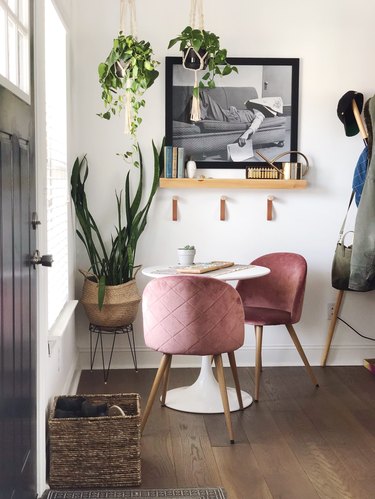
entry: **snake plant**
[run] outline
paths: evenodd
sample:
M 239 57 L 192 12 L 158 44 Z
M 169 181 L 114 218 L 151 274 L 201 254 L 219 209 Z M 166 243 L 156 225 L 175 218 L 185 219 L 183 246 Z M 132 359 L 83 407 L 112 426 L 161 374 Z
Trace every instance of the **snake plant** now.
M 75 211 L 81 230 L 77 229 L 76 232 L 85 247 L 90 263 L 90 271 L 99 284 L 98 289 L 98 304 L 100 309 L 103 305 L 106 285 L 116 285 L 128 282 L 135 277 L 135 259 L 138 240 L 145 228 L 150 207 L 158 186 L 160 174 L 160 167 L 163 163 L 163 145 L 159 153 L 154 143 L 152 143 L 154 160 L 153 182 L 146 203 L 141 208 L 143 189 L 143 162 L 141 152 L 137 144 L 137 149 L 139 157 L 139 176 L 138 185 L 133 197 L 130 191 L 130 169 L 127 174 L 125 181 L 124 192 L 115 193 L 117 208 L 117 226 L 115 226 L 115 235 L 111 235 L 111 243 L 106 245 L 94 218 L 89 210 L 85 187 L 89 172 L 88 163 L 86 155 L 75 160 L 71 176 L 71 195 L 75 207 Z

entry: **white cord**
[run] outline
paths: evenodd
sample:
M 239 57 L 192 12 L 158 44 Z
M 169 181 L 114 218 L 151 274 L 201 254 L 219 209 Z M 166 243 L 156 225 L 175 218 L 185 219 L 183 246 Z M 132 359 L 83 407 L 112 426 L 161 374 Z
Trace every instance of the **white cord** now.
M 201 30 L 205 29 L 204 28 L 204 23 L 203 4 L 203 0 L 191 0 L 190 21 L 190 26 L 193 28 L 197 28 L 197 27 Z
M 193 92 L 192 103 L 191 111 L 191 115 L 190 117 L 193 122 L 199 121 L 201 120 L 200 99 L 199 94 L 198 92 L 198 97 L 196 97 Z M 195 78 L 194 89 L 199 87 L 198 86 L 197 71 L 195 71 Z
M 135 0 L 120 0 L 120 29 L 124 34 L 126 31 L 126 22 L 129 18 L 129 34 L 136 38 L 137 38 L 136 21 L 136 13 Z
M 120 30 L 124 35 L 126 32 L 126 26 L 128 18 L 129 20 L 129 30 L 128 34 L 132 35 L 135 38 L 137 38 L 136 27 L 136 13 L 135 0 L 120 0 Z M 131 131 L 131 126 L 133 114 L 131 105 L 130 100 L 130 94 L 128 91 L 125 93 L 124 114 L 124 134 L 129 134 Z M 131 85 L 131 80 L 127 80 L 126 85 L 126 89 L 129 89 Z M 125 68 L 122 68 L 123 75 L 125 71 Z

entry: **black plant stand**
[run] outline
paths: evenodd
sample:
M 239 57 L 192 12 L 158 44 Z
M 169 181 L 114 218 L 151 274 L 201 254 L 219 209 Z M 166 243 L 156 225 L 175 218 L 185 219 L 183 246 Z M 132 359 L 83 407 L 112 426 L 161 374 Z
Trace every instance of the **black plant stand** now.
M 100 344 L 102 361 L 104 380 L 107 384 L 116 338 L 116 336 L 122 334 L 127 334 L 131 353 L 135 370 L 137 373 L 137 362 L 133 328 L 133 324 L 115 327 L 108 327 L 100 326 L 90 323 L 89 327 L 90 337 L 90 368 L 93 369 L 95 359 L 99 341 L 100 339 Z M 113 338 L 111 350 L 107 368 L 105 366 L 102 334 L 112 334 Z M 92 335 L 97 333 L 97 335 L 93 352 L 93 344 Z

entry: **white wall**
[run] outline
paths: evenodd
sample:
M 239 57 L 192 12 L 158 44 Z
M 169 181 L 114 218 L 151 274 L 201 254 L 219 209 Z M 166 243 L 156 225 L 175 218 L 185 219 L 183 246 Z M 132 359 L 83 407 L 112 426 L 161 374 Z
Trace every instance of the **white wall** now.
M 336 292 L 330 285 L 330 269 L 338 232 L 344 216 L 351 189 L 352 174 L 363 145 L 360 136 L 347 138 L 336 114 L 337 101 L 346 91 L 352 89 L 364 93 L 366 100 L 374 93 L 375 67 L 369 63 L 368 52 L 375 6 L 371 1 L 359 0 L 355 3 L 356 21 L 352 2 L 345 0 L 302 2 L 298 0 L 261 2 L 205 0 L 205 28 L 219 34 L 223 45 L 232 57 L 300 57 L 300 90 L 299 149 L 309 157 L 312 167 L 308 175 L 309 188 L 300 191 L 268 190 L 158 190 L 147 227 L 140 241 L 137 259 L 143 266 L 176 262 L 176 247 L 186 244 L 195 244 L 198 260 L 227 259 L 245 263 L 262 254 L 275 251 L 290 251 L 302 253 L 308 261 L 309 269 L 304 311 L 297 329 L 305 351 L 313 364 L 319 364 L 328 326 L 327 303 L 335 301 Z M 87 153 L 90 167 L 88 196 L 98 223 L 109 231 L 113 224 L 115 206 L 114 189 L 121 185 L 126 168 L 114 153 L 127 150 L 130 139 L 122 134 L 122 120 L 103 121 L 95 115 L 103 109 L 97 75 L 97 65 L 106 58 L 119 27 L 119 1 L 81 0 L 73 3 L 74 31 L 74 71 L 72 77 L 75 110 L 73 128 L 76 155 Z M 148 170 L 147 181 L 149 185 L 152 169 L 151 139 L 159 145 L 164 134 L 164 57 L 178 55 L 177 48 L 167 51 L 168 41 L 179 33 L 189 22 L 190 1 L 137 0 L 138 36 L 151 42 L 160 65 L 160 77 L 146 95 L 147 102 L 138 136 Z M 329 361 L 333 364 L 360 364 L 366 356 L 375 355 L 374 344 L 360 338 L 338 323 Z M 374 336 L 372 325 L 375 319 L 374 292 L 361 294 L 346 293 L 342 316 L 362 333 Z M 264 340 L 264 365 L 300 364 L 300 360 L 283 328 L 275 327 L 267 329 Z M 160 356 L 148 354 L 143 344 L 140 313 L 135 324 L 140 365 L 156 365 Z M 87 367 L 88 353 L 87 320 L 81 310 L 78 314 L 79 344 L 83 364 Z M 238 356 L 240 365 L 254 365 L 254 335 L 249 329 L 245 345 Z M 132 365 L 125 341 L 114 360 L 116 366 Z M 266 222 L 266 201 L 269 194 L 275 195 L 275 221 Z M 222 194 L 228 197 L 228 221 L 219 222 L 219 201 Z M 171 222 L 171 202 L 173 194 L 179 197 L 179 222 Z M 87 263 L 82 245 L 78 245 L 77 266 L 86 268 Z M 242 176 L 244 172 L 238 170 L 232 173 L 208 171 L 210 175 Z M 136 278 L 142 290 L 148 278 L 141 276 Z M 82 280 L 77 276 L 77 297 Z

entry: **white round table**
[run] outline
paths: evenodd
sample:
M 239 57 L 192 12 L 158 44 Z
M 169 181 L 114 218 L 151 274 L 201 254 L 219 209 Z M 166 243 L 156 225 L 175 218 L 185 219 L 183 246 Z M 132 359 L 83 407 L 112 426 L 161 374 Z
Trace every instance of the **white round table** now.
M 216 380 L 213 373 L 211 363 L 211 356 L 203 356 L 200 373 L 196 381 L 192 385 L 178 388 L 167 391 L 165 405 L 170 408 L 184 412 L 208 414 L 224 412 L 221 398 L 219 385 Z M 190 275 L 211 277 L 226 281 L 234 281 L 260 277 L 269 274 L 271 270 L 265 267 L 251 265 L 233 265 L 235 266 L 200 274 L 188 274 Z M 168 266 L 160 266 L 146 267 L 141 271 L 145 276 L 156 278 L 183 274 L 176 272 L 176 267 Z M 239 410 L 239 406 L 235 389 L 227 387 L 228 399 L 231 412 Z M 241 390 L 244 409 L 252 404 L 253 400 L 250 394 Z

